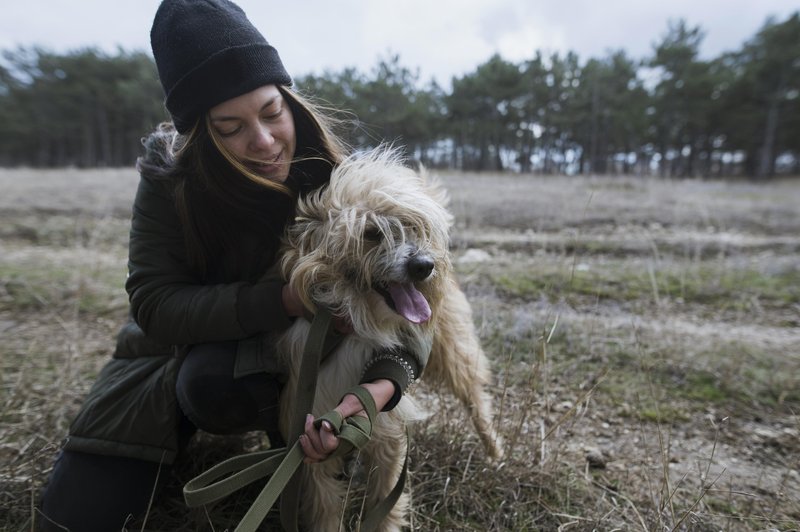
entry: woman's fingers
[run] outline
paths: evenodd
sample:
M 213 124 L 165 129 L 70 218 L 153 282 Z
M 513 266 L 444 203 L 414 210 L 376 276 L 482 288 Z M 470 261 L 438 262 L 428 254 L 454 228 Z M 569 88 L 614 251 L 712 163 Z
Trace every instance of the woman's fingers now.
M 326 456 L 322 448 L 322 444 L 317 430 L 313 425 L 314 417 L 309 414 L 306 418 L 304 429 L 304 433 L 300 438 L 301 445 L 308 459 L 315 462 L 322 460 Z
M 322 425 L 319 431 L 319 434 L 323 450 L 328 454 L 332 453 L 338 448 L 339 442 L 338 438 L 335 434 L 332 427 L 329 422 L 323 421 Z
M 321 461 L 328 457 L 338 446 L 339 442 L 330 424 L 325 420 L 319 430 L 314 427 L 314 417 L 310 414 L 306 416 L 305 431 L 300 437 L 300 444 L 306 456 L 306 463 L 313 463 Z

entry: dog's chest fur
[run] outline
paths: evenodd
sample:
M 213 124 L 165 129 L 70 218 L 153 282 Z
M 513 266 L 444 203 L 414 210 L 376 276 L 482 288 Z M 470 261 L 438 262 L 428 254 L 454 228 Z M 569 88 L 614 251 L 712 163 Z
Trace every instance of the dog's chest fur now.
M 333 409 L 347 390 L 358 384 L 364 368 L 371 354 L 371 348 L 356 336 L 348 334 L 335 349 L 320 363 L 317 388 L 312 414 L 317 417 Z M 306 320 L 298 319 L 294 325 L 282 336 L 280 343 L 280 351 L 290 369 L 290 378 L 287 387 L 297 382 L 299 369 L 308 335 L 310 325 Z

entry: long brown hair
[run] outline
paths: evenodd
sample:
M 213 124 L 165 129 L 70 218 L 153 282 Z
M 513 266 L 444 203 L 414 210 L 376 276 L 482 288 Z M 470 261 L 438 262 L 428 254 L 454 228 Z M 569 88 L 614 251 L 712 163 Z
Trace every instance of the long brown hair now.
M 255 265 L 244 264 L 253 257 L 244 256 L 241 241 L 243 233 L 256 234 L 269 250 L 267 259 L 271 262 L 286 225 L 291 219 L 297 197 L 326 184 L 329 180 L 332 168 L 344 159 L 346 148 L 333 131 L 336 121 L 319 107 L 289 88 L 278 86 L 292 113 L 295 124 L 296 149 L 287 183 L 277 183 L 252 172 L 221 143 L 207 116 L 201 118 L 187 135 L 176 137 L 174 172 L 176 208 L 183 226 L 188 258 L 192 268 L 201 278 L 222 281 L 239 276 L 244 268 L 265 267 L 269 264 Z

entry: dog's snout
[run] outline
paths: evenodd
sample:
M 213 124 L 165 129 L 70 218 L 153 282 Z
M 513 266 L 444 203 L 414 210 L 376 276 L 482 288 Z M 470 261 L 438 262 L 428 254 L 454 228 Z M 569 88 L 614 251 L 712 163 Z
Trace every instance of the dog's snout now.
M 434 267 L 434 263 L 431 257 L 426 255 L 413 255 L 408 261 L 407 266 L 408 274 L 413 281 L 420 281 L 429 277 Z

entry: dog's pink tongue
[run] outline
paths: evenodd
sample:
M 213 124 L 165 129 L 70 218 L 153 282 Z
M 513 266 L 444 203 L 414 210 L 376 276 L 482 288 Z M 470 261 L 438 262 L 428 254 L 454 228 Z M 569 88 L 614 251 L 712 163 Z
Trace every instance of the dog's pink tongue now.
M 413 283 L 391 283 L 388 287 L 388 291 L 394 302 L 396 311 L 410 322 L 418 324 L 423 323 L 429 320 L 431 316 L 431 310 L 429 304 L 425 298 L 415 287 Z

